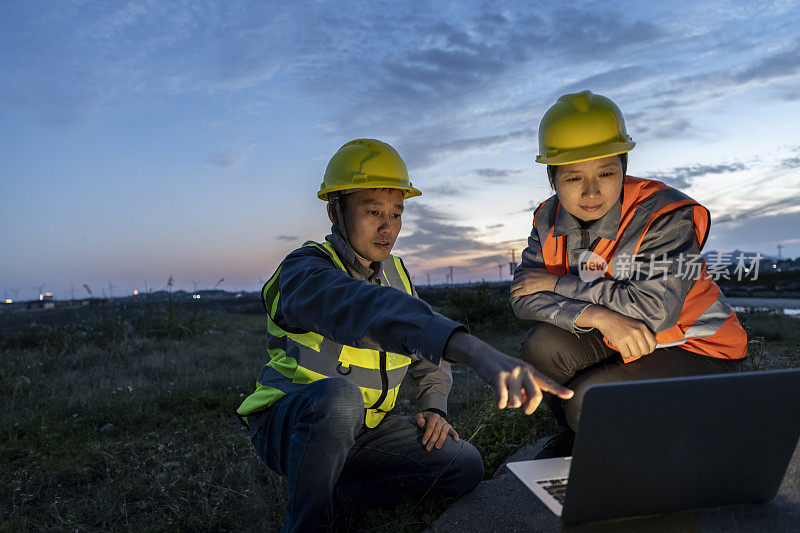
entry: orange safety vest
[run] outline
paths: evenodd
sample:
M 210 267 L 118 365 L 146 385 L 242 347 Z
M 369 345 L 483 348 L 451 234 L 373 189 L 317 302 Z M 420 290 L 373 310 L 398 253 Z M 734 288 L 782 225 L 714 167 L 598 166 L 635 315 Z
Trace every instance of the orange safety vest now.
M 691 352 L 722 359 L 739 359 L 747 356 L 747 337 L 734 312 L 728 304 L 719 288 L 708 273 L 703 258 L 700 274 L 685 297 L 677 322 L 673 327 L 655 334 L 658 348 L 678 345 Z M 615 240 L 601 238 L 592 251 L 606 261 L 605 279 L 614 279 L 614 256 L 623 251 L 634 259 L 648 230 L 657 218 L 685 206 L 693 206 L 694 229 L 701 251 L 705 243 L 710 227 L 710 215 L 707 209 L 681 192 L 658 181 L 626 176 L 623 188 L 623 198 L 620 223 Z M 540 236 L 547 236 L 540 239 L 546 270 L 557 275 L 565 275 L 570 269 L 566 246 L 566 236 L 554 236 L 555 222 L 562 207 L 555 197 L 539 206 L 534 216 L 534 224 Z M 616 348 L 604 337 L 605 343 L 612 348 Z M 624 362 L 631 362 L 638 358 L 628 358 Z

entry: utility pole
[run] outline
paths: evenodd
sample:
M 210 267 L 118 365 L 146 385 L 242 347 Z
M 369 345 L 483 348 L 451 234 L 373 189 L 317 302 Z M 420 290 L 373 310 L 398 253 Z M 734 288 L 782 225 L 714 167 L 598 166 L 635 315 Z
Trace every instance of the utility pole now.
M 427 283 L 429 287 L 431 285 L 430 278 L 431 277 L 430 272 L 428 272 L 426 273 L 427 277 Z
M 782 246 L 779 241 L 778 243 L 777 241 L 778 257 L 778 261 L 782 260 Z
M 498 266 L 499 274 L 499 280 L 501 281 L 503 280 L 503 276 L 502 271 L 503 271 L 503 267 L 502 263 L 498 263 L 497 266 Z
M 449 276 L 451 286 L 453 283 L 454 285 L 453 271 L 454 267 L 450 265 L 449 270 Z
M 515 252 L 516 252 L 515 248 L 510 250 L 511 257 L 511 261 L 509 264 L 509 275 L 513 276 L 515 270 L 517 265 L 515 257 Z

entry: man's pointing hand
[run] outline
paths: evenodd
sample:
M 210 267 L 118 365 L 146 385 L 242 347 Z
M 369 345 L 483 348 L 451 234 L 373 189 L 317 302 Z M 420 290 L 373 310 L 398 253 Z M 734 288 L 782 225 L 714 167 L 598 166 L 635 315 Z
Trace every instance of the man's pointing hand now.
M 450 338 L 445 350 L 445 357 L 449 360 L 466 364 L 475 369 L 479 376 L 493 387 L 498 408 L 521 408 L 527 414 L 532 414 L 542 401 L 542 391 L 550 392 L 563 399 L 570 399 L 573 395 L 573 391 L 557 383 L 548 377 L 536 372 L 532 366 L 520 359 L 509 356 L 497 350 L 476 337 L 462 331 L 457 331 Z

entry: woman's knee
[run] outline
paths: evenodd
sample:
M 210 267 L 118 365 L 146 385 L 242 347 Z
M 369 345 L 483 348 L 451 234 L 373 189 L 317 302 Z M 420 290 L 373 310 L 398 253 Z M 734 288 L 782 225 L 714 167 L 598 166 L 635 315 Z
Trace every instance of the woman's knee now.
M 564 330 L 551 324 L 543 322 L 535 322 L 532 327 L 528 330 L 523 338 L 521 345 L 521 352 L 523 359 L 535 366 L 549 360 L 555 351 L 554 348 L 558 343 L 556 339 L 560 338 L 561 334 Z
M 588 387 L 583 386 L 579 383 L 576 385 L 569 385 L 575 394 L 568 400 L 563 400 L 562 403 L 565 419 L 570 429 L 577 433 L 582 406 L 585 392 Z
M 616 383 L 632 380 L 625 376 L 624 372 L 626 369 L 622 362 L 607 364 L 595 367 L 579 373 L 567 384 L 573 390 L 574 394 L 569 400 L 563 400 L 563 406 L 568 425 L 572 429 L 577 432 L 579 421 L 586 392 L 593 385 L 608 383 Z
M 528 331 L 523 340 L 521 354 L 523 359 L 539 371 L 563 384 L 573 376 L 575 370 L 585 366 L 586 358 L 593 358 L 585 340 L 578 337 L 570 332 L 548 323 L 538 322 Z

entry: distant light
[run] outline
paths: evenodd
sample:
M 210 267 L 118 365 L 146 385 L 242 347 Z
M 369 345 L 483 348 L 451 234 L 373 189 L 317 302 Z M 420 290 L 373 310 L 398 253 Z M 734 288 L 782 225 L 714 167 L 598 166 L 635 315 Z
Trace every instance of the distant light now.
M 772 265 L 773 268 L 777 268 L 777 265 L 775 264 Z
M 133 293 L 134 296 L 136 296 L 140 293 L 139 292 L 138 290 L 134 290 Z
M 13 299 L 9 298 L 6 298 L 5 301 L 6 304 L 11 304 L 13 303 Z
M 51 292 L 48 292 L 44 293 L 44 296 L 53 296 L 53 293 Z
M 195 299 L 200 299 L 202 295 L 196 294 L 192 296 L 194 300 Z

